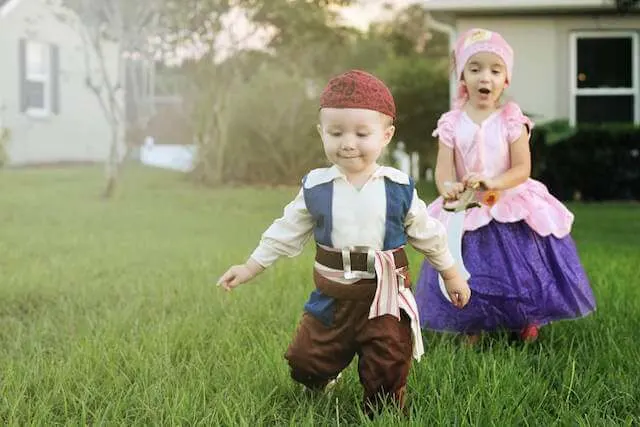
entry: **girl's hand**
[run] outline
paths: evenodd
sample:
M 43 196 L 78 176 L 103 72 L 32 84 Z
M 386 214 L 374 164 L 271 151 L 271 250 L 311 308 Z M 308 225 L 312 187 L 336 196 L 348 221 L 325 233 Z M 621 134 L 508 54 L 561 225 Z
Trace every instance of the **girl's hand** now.
M 485 191 L 496 190 L 496 185 L 494 180 L 486 177 L 480 174 L 470 173 L 463 178 L 464 188 L 470 188 L 477 189 Z
M 455 182 L 445 182 L 443 186 L 445 190 L 442 196 L 445 201 L 452 201 L 457 200 L 460 194 L 464 191 L 464 187 L 463 183 Z

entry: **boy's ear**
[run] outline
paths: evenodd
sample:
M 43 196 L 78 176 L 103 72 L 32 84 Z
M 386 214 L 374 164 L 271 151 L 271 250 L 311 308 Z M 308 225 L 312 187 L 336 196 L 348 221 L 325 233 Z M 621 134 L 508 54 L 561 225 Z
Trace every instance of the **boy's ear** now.
M 394 125 L 389 125 L 386 129 L 384 133 L 384 146 L 388 145 L 391 141 L 395 133 L 395 129 L 396 129 Z
M 319 124 L 317 124 L 316 128 L 319 135 L 322 137 L 322 126 Z

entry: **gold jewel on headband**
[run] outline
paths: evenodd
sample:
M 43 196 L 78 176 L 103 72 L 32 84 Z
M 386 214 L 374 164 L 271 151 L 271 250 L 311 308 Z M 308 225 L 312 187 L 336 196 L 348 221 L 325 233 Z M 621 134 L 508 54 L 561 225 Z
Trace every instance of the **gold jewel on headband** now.
M 492 36 L 492 32 L 487 30 L 482 29 L 478 29 L 470 34 L 468 36 L 465 40 L 464 45 L 464 49 L 470 45 L 478 42 L 485 41 L 489 40 Z

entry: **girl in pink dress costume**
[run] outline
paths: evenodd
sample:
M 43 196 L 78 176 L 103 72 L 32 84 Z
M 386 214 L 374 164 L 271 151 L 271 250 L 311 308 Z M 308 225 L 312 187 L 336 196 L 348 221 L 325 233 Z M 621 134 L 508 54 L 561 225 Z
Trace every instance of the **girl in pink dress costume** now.
M 441 291 L 437 272 L 427 262 L 423 265 L 415 292 L 422 325 L 426 329 L 464 333 L 474 343 L 481 332 L 505 329 L 517 332 L 524 341 L 536 340 L 540 326 L 556 320 L 583 317 L 596 309 L 594 297 L 570 233 L 574 216 L 563 204 L 552 196 L 543 184 L 529 177 L 531 166 L 529 138 L 533 125 L 515 102 L 499 103 L 504 89 L 511 82 L 513 65 L 513 50 L 500 34 L 482 29 L 472 29 L 462 35 L 454 51 L 454 68 L 459 78 L 458 101 L 454 109 L 442 115 L 433 134 L 440 138 L 436 170 L 436 183 L 441 196 L 429 206 L 429 213 L 447 225 L 454 215 L 443 209 L 443 203 L 457 200 L 465 189 L 478 189 L 480 206 L 468 209 L 462 222 L 461 253 L 464 266 L 470 274 L 471 300 L 463 310 L 455 309 Z

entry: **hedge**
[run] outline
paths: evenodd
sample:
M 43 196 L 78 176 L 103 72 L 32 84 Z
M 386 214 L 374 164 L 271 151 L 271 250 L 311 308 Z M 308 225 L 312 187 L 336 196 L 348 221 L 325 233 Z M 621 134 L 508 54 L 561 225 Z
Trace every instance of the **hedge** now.
M 640 200 L 640 127 L 629 125 L 588 125 L 571 128 L 560 122 L 554 122 L 534 128 L 531 141 L 532 159 L 532 176 L 545 184 L 554 196 L 562 200 L 581 199 L 587 201 L 622 200 Z

